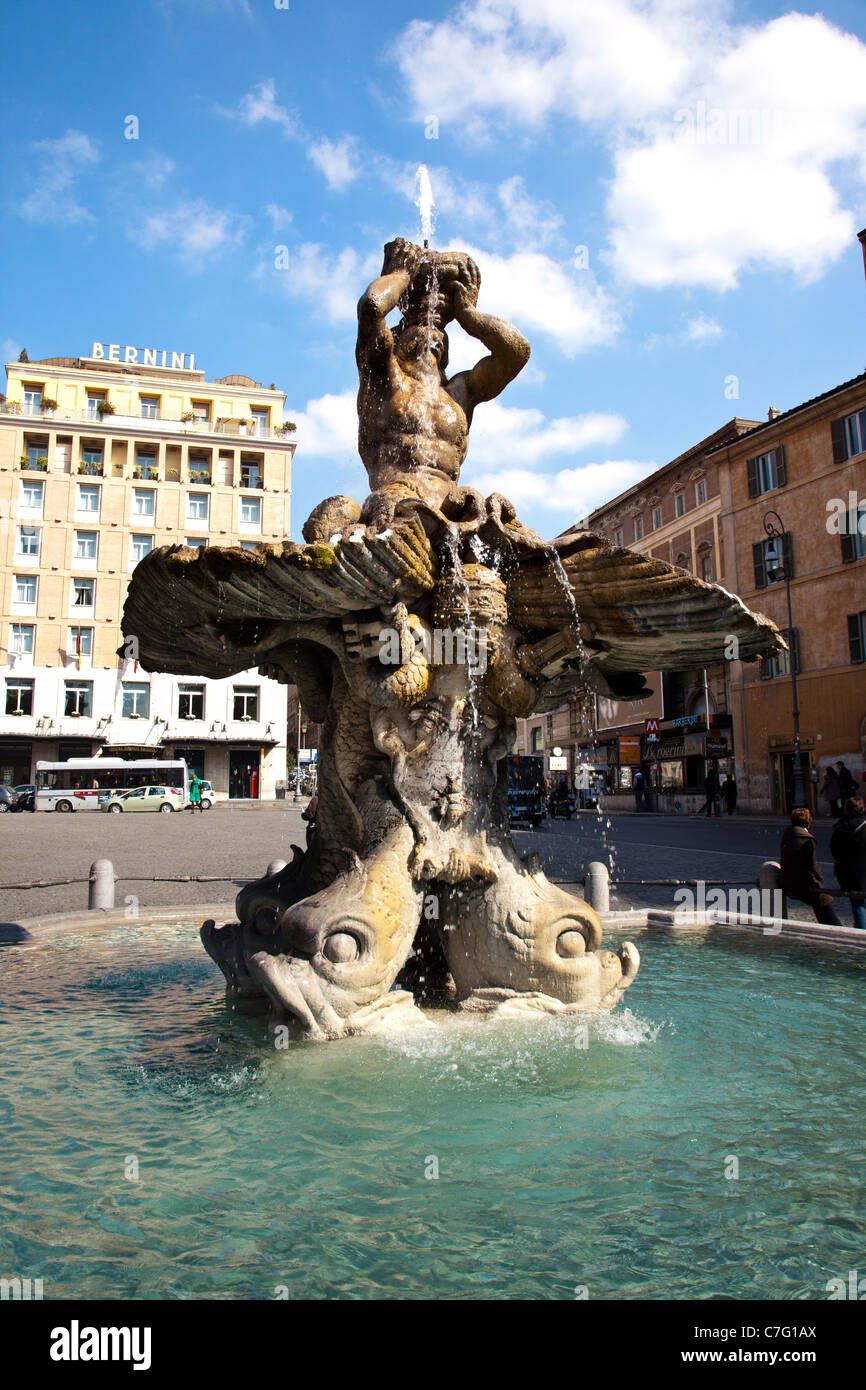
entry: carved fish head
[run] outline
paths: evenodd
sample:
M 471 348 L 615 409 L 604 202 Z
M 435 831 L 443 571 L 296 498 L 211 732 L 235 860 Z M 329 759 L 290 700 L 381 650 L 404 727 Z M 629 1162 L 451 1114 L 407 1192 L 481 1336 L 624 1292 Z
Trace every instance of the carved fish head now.
M 610 1010 L 636 975 L 640 956 L 628 942 L 619 953 L 600 951 L 603 924 L 590 906 L 549 882 L 541 872 L 503 863 L 497 880 L 474 894 L 451 895 L 445 942 L 446 957 L 460 997 L 466 998 L 473 990 L 497 988 L 542 994 L 587 1011 Z
M 385 999 L 409 953 L 420 917 L 423 894 L 414 888 L 406 864 L 413 837 L 407 827 L 402 827 L 363 865 L 358 861 L 323 890 L 294 905 L 283 914 L 275 950 L 253 950 L 249 960 L 250 974 L 263 986 L 281 1014 L 293 1021 L 301 1035 L 310 1038 L 336 1037 L 352 1031 L 352 1015 Z

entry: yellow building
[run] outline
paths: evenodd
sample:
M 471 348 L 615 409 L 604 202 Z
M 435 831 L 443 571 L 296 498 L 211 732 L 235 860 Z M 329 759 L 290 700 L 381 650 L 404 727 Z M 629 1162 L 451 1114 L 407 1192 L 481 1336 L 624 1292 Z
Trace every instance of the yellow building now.
M 166 544 L 253 546 L 289 536 L 293 425 L 283 422 L 284 393 L 240 375 L 207 381 L 191 355 L 94 342 L 89 356 L 7 364 L 7 395 L 0 408 L 0 782 L 30 782 L 36 760 L 106 753 L 128 756 L 155 749 L 186 759 L 224 797 L 268 797 L 286 776 L 285 688 L 251 670 L 227 681 L 192 680 L 148 673 L 116 656 L 126 587 L 135 564 L 150 550 Z

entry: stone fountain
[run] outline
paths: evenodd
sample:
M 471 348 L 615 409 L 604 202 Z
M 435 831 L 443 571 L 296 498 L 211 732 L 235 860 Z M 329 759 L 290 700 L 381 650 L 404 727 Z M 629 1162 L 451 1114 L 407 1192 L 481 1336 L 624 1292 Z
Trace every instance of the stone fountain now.
M 236 995 L 262 997 L 299 1037 L 322 1039 L 420 1021 L 424 1001 L 486 1013 L 606 1013 L 636 979 L 640 956 L 628 941 L 616 952 L 601 949 L 603 923 L 589 905 L 547 880 L 535 856 L 520 859 L 508 833 L 506 755 L 515 745 L 516 718 L 554 709 L 575 692 L 628 700 L 647 694 L 641 671 L 698 667 L 720 660 L 732 636 L 744 661 L 754 660 L 782 645 L 775 626 L 726 592 L 671 566 L 576 530 L 549 544 L 522 524 L 507 499 L 458 485 L 474 410 L 503 390 L 529 360 L 530 346 L 513 325 L 478 310 L 479 270 L 466 254 L 433 251 L 399 239 L 386 245 L 382 273 L 366 290 L 358 306 L 359 449 L 372 489 L 363 505 L 344 495 L 323 500 L 303 526 L 304 543 L 261 544 L 257 549 L 170 546 L 154 552 L 136 566 L 122 623 L 146 670 L 222 678 L 252 667 L 298 688 L 303 707 L 324 728 L 319 755 L 319 808 L 316 835 L 282 870 L 241 890 L 236 922 L 202 927 L 202 940 Z M 488 350 L 474 367 L 449 377 L 447 325 L 454 320 Z M 398 306 L 403 316 L 393 331 L 385 320 Z

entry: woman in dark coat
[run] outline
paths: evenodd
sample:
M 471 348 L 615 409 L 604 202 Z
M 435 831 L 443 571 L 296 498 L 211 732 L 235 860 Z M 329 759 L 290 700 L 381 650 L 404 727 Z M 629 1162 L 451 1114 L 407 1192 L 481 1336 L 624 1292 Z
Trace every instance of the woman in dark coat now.
M 841 922 L 833 909 L 831 896 L 820 891 L 823 880 L 823 875 L 817 860 L 817 840 L 808 832 L 812 817 L 808 808 L 795 808 L 791 814 L 791 824 L 783 834 L 780 847 L 781 887 L 787 895 L 811 906 L 819 923 L 826 925 L 842 926 Z
M 840 888 L 849 893 L 866 893 L 866 814 L 863 800 L 851 797 L 846 801 L 843 816 L 834 828 L 830 842 L 830 850 L 834 859 L 834 870 Z M 853 924 L 856 928 L 866 930 L 866 900 L 851 897 Z

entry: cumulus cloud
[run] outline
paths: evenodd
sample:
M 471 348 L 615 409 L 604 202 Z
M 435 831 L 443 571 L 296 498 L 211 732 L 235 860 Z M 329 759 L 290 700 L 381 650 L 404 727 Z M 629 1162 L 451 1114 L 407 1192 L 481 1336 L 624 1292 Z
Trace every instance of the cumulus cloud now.
M 201 199 L 180 204 L 173 208 L 152 213 L 128 227 L 128 235 L 147 251 L 167 243 L 192 269 L 204 270 L 212 258 L 239 244 L 244 238 L 246 227 L 245 220 L 232 213 L 213 208 Z
M 335 254 L 319 243 L 305 243 L 289 254 L 288 268 L 274 272 L 274 281 L 289 297 L 309 301 L 333 323 L 355 320 L 357 302 L 365 287 L 375 275 L 380 265 L 378 254 L 362 257 L 350 246 Z
M 619 415 L 595 413 L 549 419 L 538 409 L 505 406 L 495 400 L 479 406 L 474 416 L 470 438 L 469 465 L 473 468 L 498 465 L 506 458 L 510 467 L 530 467 L 556 455 L 576 453 L 589 447 L 615 443 L 626 431 L 628 423 Z
M 324 175 L 330 188 L 336 191 L 341 191 L 354 181 L 358 174 L 359 170 L 355 157 L 355 142 L 347 136 L 335 142 L 325 137 L 309 143 L 307 155 Z
M 264 122 L 277 125 L 287 138 L 299 138 L 303 132 L 296 116 L 278 103 L 276 97 L 276 87 L 273 79 L 264 79 L 241 97 L 236 107 L 230 108 L 218 107 L 222 114 L 238 120 L 245 125 L 254 126 Z
M 560 515 L 555 529 L 559 531 L 645 477 L 658 466 L 648 461 L 612 460 L 548 472 L 539 472 L 524 468 L 507 468 L 477 472 L 468 470 L 464 480 L 487 495 L 494 491 L 500 492 L 515 504 L 524 520 L 537 512 Z
M 299 463 L 308 457 L 317 458 L 325 457 L 337 462 L 358 461 L 357 444 L 358 426 L 355 390 L 346 390 L 338 394 L 329 394 L 308 401 L 304 410 L 287 412 L 287 416 L 297 423 L 300 444 Z
M 100 160 L 98 145 L 81 131 L 69 129 L 61 138 L 30 142 L 34 153 L 35 173 L 30 190 L 18 205 L 21 216 L 31 222 L 71 225 L 93 221 L 93 213 L 79 201 L 75 185 L 82 174 Z
M 401 34 L 393 50 L 419 120 L 432 113 L 472 133 L 496 132 L 502 124 L 534 129 L 553 116 L 570 118 L 609 144 L 612 166 L 607 212 L 611 228 L 607 257 L 622 279 L 650 287 L 702 285 L 722 292 L 736 286 L 747 271 L 781 270 L 804 282 L 815 280 L 845 251 L 856 229 L 851 207 L 862 203 L 866 164 L 866 44 L 817 15 L 790 13 L 769 21 L 735 25 L 723 0 L 582 0 L 468 0 L 442 21 L 413 21 Z
M 266 207 L 265 211 L 271 222 L 274 231 L 279 231 L 291 224 L 293 220 L 293 213 L 290 211 L 274 203 L 270 203 Z

